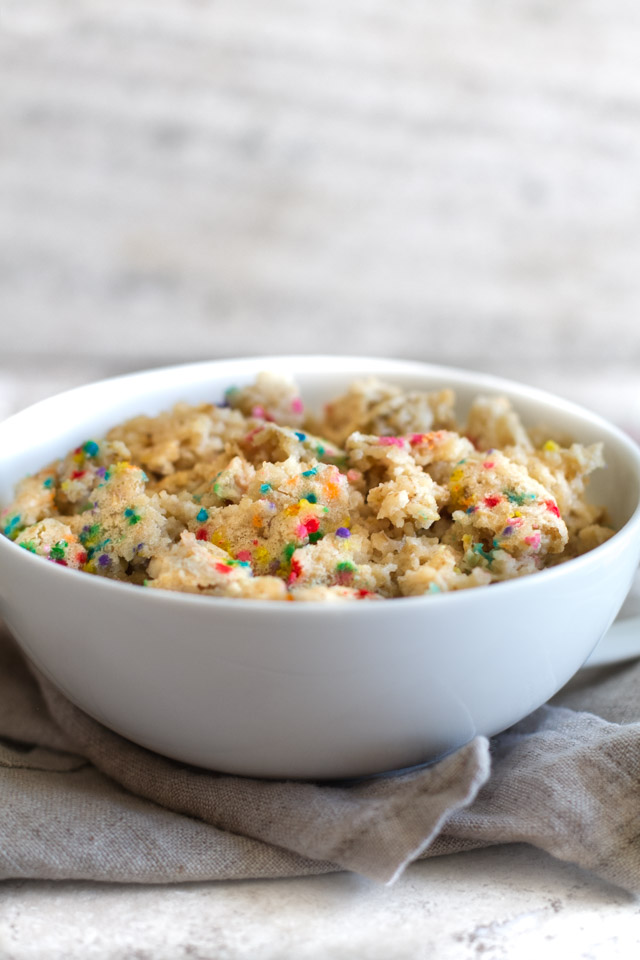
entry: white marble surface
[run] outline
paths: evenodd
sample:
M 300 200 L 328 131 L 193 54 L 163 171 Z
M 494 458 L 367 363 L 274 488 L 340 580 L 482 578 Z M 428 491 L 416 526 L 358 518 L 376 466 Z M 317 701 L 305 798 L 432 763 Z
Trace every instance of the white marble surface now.
M 516 844 L 414 864 L 391 889 L 346 874 L 300 879 L 137 888 L 118 885 L 6 882 L 0 888 L 0 956 L 6 960 L 177 960 L 191 958 L 210 960 L 396 960 L 538 960 L 541 954 L 548 960 L 633 960 L 640 945 L 640 905 L 626 894 L 541 852 Z
M 325 351 L 398 355 L 483 369 L 547 387 L 596 409 L 640 435 L 640 228 L 640 69 L 640 7 L 631 0 L 452 0 L 448 3 L 275 0 L 263 5 L 241 0 L 3 0 L 0 23 L 0 416 L 69 385 L 155 363 L 252 353 Z M 584 873 L 527 847 L 504 847 L 415 864 L 390 890 L 347 875 L 288 880 L 161 887 L 13 881 L 0 883 L 0 959 L 7 960 L 124 960 L 325 958 L 536 959 L 624 960 L 639 955 L 639 903 Z

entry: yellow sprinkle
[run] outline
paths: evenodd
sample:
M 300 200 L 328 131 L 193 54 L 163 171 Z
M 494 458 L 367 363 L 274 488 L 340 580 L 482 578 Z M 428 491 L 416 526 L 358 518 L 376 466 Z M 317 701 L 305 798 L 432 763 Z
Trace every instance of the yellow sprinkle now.
M 543 450 L 547 452 L 557 452 L 560 448 L 558 444 L 554 440 L 548 439 L 543 446 Z
M 265 547 L 261 546 L 261 547 L 256 548 L 254 555 L 256 561 L 260 564 L 266 563 L 270 558 L 269 550 Z
M 129 461 L 124 460 L 116 463 L 111 466 L 110 470 L 111 474 L 117 473 L 116 474 L 125 472 L 132 469 L 135 469 Z

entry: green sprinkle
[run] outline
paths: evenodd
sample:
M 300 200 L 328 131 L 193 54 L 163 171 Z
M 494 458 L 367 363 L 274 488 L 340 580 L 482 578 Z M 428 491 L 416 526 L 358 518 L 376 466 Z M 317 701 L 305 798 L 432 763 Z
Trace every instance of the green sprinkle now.
M 310 533 L 308 536 L 309 543 L 314 544 L 316 543 L 324 537 L 324 533 L 319 531 L 315 531 L 317 532 Z
M 289 561 L 291 560 L 292 556 L 296 549 L 296 543 L 290 542 L 284 547 L 283 554 L 286 560 Z
M 322 457 L 325 453 L 325 448 L 322 444 L 318 444 L 316 448 L 317 453 L 319 457 Z
M 36 548 L 35 544 L 31 541 L 26 541 L 28 542 L 23 542 L 18 545 L 26 550 L 35 554 L 36 552 Z
M 127 520 L 129 525 L 135 525 L 141 520 L 141 516 L 132 508 L 128 508 L 124 510 L 124 515 Z
M 341 561 L 336 566 L 336 572 L 355 572 L 357 569 L 356 565 L 350 561 Z
M 65 553 L 65 549 L 68 545 L 66 541 L 60 541 L 53 546 L 50 551 L 50 558 L 54 560 L 64 559 Z

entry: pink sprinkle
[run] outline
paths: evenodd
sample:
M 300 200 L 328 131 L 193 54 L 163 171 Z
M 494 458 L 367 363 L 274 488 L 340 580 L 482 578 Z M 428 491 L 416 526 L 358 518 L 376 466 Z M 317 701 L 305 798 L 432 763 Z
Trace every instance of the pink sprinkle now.
M 531 535 L 524 538 L 524 542 L 531 546 L 531 547 L 535 549 L 539 548 L 541 540 L 541 536 L 539 532 L 535 532 L 537 533 Z
M 409 439 L 410 444 L 413 446 L 423 443 L 427 436 L 427 434 L 416 434 L 411 435 Z
M 269 422 L 273 422 L 274 420 L 273 416 L 268 413 L 262 406 L 257 405 L 252 408 L 252 416 L 259 419 L 263 419 Z
M 483 463 L 483 467 L 487 469 L 491 469 L 495 467 L 495 462 L 493 461 L 486 461 Z
M 307 536 L 307 530 L 304 524 L 299 524 L 296 528 L 296 536 L 299 538 L 303 538 Z
M 347 478 L 349 482 L 353 483 L 357 482 L 362 478 L 362 474 L 360 471 L 353 469 L 349 469 L 347 472 Z
M 304 408 L 302 400 L 300 397 L 295 397 L 292 401 L 291 408 L 294 413 L 299 414 L 303 412 Z
M 397 437 L 380 437 L 378 441 L 379 445 L 388 446 L 395 446 L 400 448 L 404 448 L 404 442 L 403 438 Z
M 250 562 L 252 557 L 251 552 L 247 550 L 243 550 L 236 554 L 236 559 L 242 562 Z

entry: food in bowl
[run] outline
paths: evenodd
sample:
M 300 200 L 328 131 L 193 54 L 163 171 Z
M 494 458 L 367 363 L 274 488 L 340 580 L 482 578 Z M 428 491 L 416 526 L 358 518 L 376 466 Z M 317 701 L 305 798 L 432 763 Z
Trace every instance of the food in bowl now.
M 484 589 L 452 590 L 394 600 L 330 603 L 251 601 L 166 590 L 135 588 L 112 577 L 86 575 L 42 559 L 0 535 L 0 613 L 28 658 L 80 708 L 127 738 L 179 761 L 249 777 L 345 778 L 400 768 L 437 757 L 479 734 L 489 736 L 508 727 L 551 697 L 578 669 L 607 630 L 625 598 L 640 559 L 640 450 L 630 439 L 600 417 L 557 396 L 475 372 L 383 358 L 288 356 L 220 360 L 144 371 L 86 385 L 35 404 L 0 423 L 0 501 L 9 505 L 15 483 L 55 458 L 143 412 L 154 417 L 181 401 L 194 405 L 220 400 L 229 385 L 248 386 L 262 370 L 295 377 L 310 408 L 315 410 L 348 391 L 350 382 L 374 377 L 396 384 L 406 394 L 455 388 L 458 419 L 465 427 L 473 400 L 478 394 L 508 397 L 525 427 L 549 425 L 532 443 L 537 451 L 550 436 L 563 448 L 568 437 L 587 447 L 603 442 L 608 469 L 594 471 L 589 488 L 592 501 L 606 506 L 617 533 L 599 546 L 571 560 Z M 405 426 L 389 427 L 390 435 L 407 435 Z
M 247 387 L 230 386 L 217 404 L 179 405 L 156 416 L 138 416 L 110 429 L 104 439 L 89 439 L 62 458 L 21 481 L 12 504 L 1 513 L 4 534 L 25 549 L 60 565 L 149 588 L 246 599 L 340 602 L 418 596 L 487 585 L 529 574 L 585 553 L 613 535 L 603 510 L 584 498 L 589 474 L 604 465 L 602 443 L 583 445 L 525 427 L 506 397 L 480 395 L 472 403 L 463 425 L 456 423 L 454 390 L 407 390 L 373 377 L 355 381 L 317 416 L 307 414 L 297 386 L 286 377 L 263 372 Z

